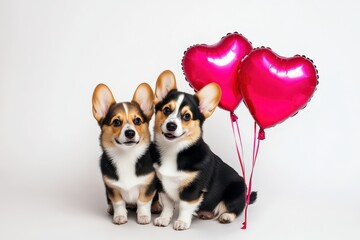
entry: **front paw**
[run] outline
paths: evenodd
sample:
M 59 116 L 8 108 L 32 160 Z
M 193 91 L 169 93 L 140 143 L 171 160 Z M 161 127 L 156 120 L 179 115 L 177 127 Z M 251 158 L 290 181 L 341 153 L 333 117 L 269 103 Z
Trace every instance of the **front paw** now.
M 118 225 L 127 223 L 127 216 L 125 215 L 117 215 L 119 216 L 114 216 L 113 219 L 113 223 Z
M 185 230 L 189 228 L 190 226 L 190 224 L 181 220 L 177 220 L 176 222 L 175 220 L 174 227 L 173 225 L 174 230 Z
M 142 225 L 146 224 L 149 224 L 151 220 L 151 216 L 145 215 L 141 215 L 143 216 L 137 216 L 137 222 L 140 224 L 144 224 Z
M 154 221 L 154 225 L 157 226 L 163 227 L 168 226 L 171 220 L 170 218 L 160 217 L 156 218 Z

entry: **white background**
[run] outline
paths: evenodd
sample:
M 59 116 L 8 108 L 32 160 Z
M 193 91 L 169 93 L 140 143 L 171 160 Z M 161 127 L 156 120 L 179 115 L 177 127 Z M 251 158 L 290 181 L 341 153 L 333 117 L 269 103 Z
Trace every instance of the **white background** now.
M 311 0 L 293 1 L 209 1 L 77 1 L 38 1 L 0 0 L 0 239 L 192 239 L 220 237 L 226 239 L 359 239 L 360 210 L 359 174 L 360 158 L 358 149 L 360 104 L 359 89 L 360 36 L 359 27 L 359 1 L 315 1 Z M 94 87 L 102 81 L 109 86 L 118 101 L 129 101 L 137 85 L 145 81 L 154 87 L 158 73 L 169 68 L 177 75 L 179 90 L 193 92 L 184 79 L 181 67 L 183 52 L 190 46 L 198 43 L 215 44 L 223 35 L 236 30 L 252 41 L 254 47 L 268 46 L 282 56 L 305 55 L 313 59 L 319 71 L 320 83 L 310 103 L 294 117 L 281 124 L 267 130 L 266 140 L 261 143 L 254 179 L 254 189 L 258 191 L 258 201 L 249 208 L 249 225 L 246 231 L 241 230 L 242 217 L 229 225 L 222 225 L 214 221 L 194 220 L 190 230 L 176 233 L 171 227 L 157 228 L 152 225 L 142 226 L 135 223 L 135 215 L 131 214 L 128 224 L 121 226 L 113 225 L 106 211 L 104 190 L 98 165 L 100 150 L 98 139 L 100 130 L 91 112 L 91 97 Z M 239 170 L 228 112 L 218 109 L 204 125 L 205 139 L 214 151 L 227 163 Z M 236 109 L 242 132 L 246 161 L 251 162 L 253 120 L 243 103 Z

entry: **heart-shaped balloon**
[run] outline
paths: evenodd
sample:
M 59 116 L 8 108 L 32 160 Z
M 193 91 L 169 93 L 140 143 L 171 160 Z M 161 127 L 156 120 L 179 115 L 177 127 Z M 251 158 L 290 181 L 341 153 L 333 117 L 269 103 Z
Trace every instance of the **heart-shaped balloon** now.
M 242 96 L 237 79 L 237 74 L 240 62 L 252 49 L 251 43 L 244 37 L 240 34 L 234 33 L 224 37 L 217 43 L 213 45 L 196 45 L 187 49 L 182 60 L 182 64 L 185 77 L 190 84 L 195 90 L 199 90 L 209 83 L 214 82 L 218 84 L 222 91 L 222 95 L 219 106 L 228 111 L 233 112 L 242 100 Z
M 303 56 L 296 55 L 290 58 L 281 57 L 268 48 L 260 48 L 252 51 L 242 62 L 239 71 L 239 83 L 245 102 L 254 119 L 262 129 L 268 128 L 273 126 L 296 114 L 301 109 L 305 107 L 307 103 L 311 98 L 315 90 L 318 83 L 318 78 L 317 71 L 311 60 Z

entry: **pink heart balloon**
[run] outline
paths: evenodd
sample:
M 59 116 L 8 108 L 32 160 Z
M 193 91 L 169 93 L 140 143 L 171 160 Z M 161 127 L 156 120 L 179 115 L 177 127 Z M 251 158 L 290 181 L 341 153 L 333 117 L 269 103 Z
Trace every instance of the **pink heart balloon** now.
M 317 71 L 311 60 L 299 55 L 289 58 L 282 57 L 273 52 L 269 49 L 264 48 L 260 48 L 252 51 L 242 62 L 239 71 L 239 79 L 241 91 L 243 95 L 245 103 L 255 120 L 262 129 L 268 128 L 273 126 L 296 114 L 300 109 L 304 108 L 316 89 L 318 82 L 318 78 Z
M 252 49 L 251 43 L 243 36 L 237 33 L 233 33 L 224 37 L 217 43 L 213 45 L 204 45 L 206 44 L 192 46 L 185 52 L 182 62 L 183 69 L 186 79 L 195 90 L 199 90 L 209 83 L 214 82 L 218 84 L 222 91 L 222 95 L 219 106 L 231 112 L 235 110 L 243 98 L 238 84 L 237 77 L 238 68 L 241 61 Z

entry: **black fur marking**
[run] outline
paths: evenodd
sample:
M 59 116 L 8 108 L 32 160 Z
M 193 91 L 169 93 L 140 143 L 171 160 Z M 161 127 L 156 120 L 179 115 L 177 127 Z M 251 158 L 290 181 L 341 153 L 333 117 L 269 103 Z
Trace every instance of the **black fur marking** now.
M 139 176 L 146 175 L 154 171 L 153 162 L 150 152 L 149 147 L 144 154 L 137 160 L 135 168 L 135 172 L 136 176 Z M 111 158 L 104 152 L 102 156 L 100 161 L 100 165 L 101 171 L 103 176 L 106 176 L 111 179 L 118 180 L 119 180 L 119 176 L 117 175 L 117 171 L 116 167 L 113 163 Z
M 150 122 L 151 118 L 146 117 L 146 115 L 142 112 L 138 103 L 134 101 L 132 101 L 131 104 L 135 105 L 138 109 L 138 113 L 140 113 L 140 115 L 142 118 L 144 122 L 149 123 L 149 120 Z
M 158 188 L 160 183 L 158 178 L 155 176 L 151 183 L 149 184 L 147 189 L 145 195 L 148 196 L 152 195 L 155 191 L 157 191 Z
M 141 110 L 139 104 L 133 101 L 130 103 L 131 102 L 126 102 L 113 104 L 111 105 L 107 114 L 105 118 L 101 121 L 100 126 L 101 128 L 103 125 L 107 125 L 110 126 L 111 124 L 111 120 L 117 111 L 125 111 L 123 104 L 130 104 L 138 109 L 137 110 L 137 111 L 143 120 L 144 122 L 149 123 L 150 119 L 146 117 L 144 113 Z
M 149 174 L 149 173 L 154 171 L 153 162 L 153 161 L 150 154 L 149 148 L 148 148 L 144 155 L 140 157 L 136 163 L 135 169 L 136 173 L 136 176 L 140 176 Z
M 200 205 L 198 211 L 214 211 L 216 206 L 222 201 L 225 205 L 229 213 L 233 213 L 239 215 L 244 209 L 246 201 L 246 184 L 244 180 L 234 169 L 229 166 L 210 150 L 209 146 L 203 141 L 201 136 L 197 141 L 187 148 L 178 153 L 177 158 L 177 166 L 178 170 L 183 171 L 198 172 L 197 177 L 179 193 L 181 200 L 190 201 L 197 200 L 203 193 L 203 200 Z M 193 120 L 199 119 L 201 129 L 205 118 L 198 108 L 199 104 L 199 99 L 194 95 L 187 94 L 176 90 L 171 90 L 163 101 L 158 103 L 155 107 L 155 111 L 161 111 L 164 105 L 173 100 L 176 100 L 180 94 L 184 94 L 184 98 L 180 109 L 185 106 L 189 106 L 193 114 Z M 156 147 L 152 147 L 151 153 L 155 160 L 161 160 L 160 153 Z M 256 197 L 256 193 L 251 193 L 251 203 L 255 201 Z M 162 187 L 160 190 L 163 191 Z
M 105 153 L 107 152 L 103 152 L 102 156 L 100 160 L 100 165 L 101 171 L 103 176 L 107 176 L 108 178 L 116 180 L 119 180 L 119 176 L 117 174 L 115 165 L 113 164 L 111 158 Z
M 111 197 L 115 196 L 114 195 L 113 190 L 106 185 L 105 186 L 107 201 L 108 204 L 112 204 L 110 198 Z
M 156 144 L 155 143 L 151 143 L 149 149 L 151 157 L 153 161 L 153 163 L 160 164 L 160 153 Z
M 178 90 L 173 90 L 168 93 L 168 94 L 164 99 L 163 101 L 158 103 L 155 107 L 155 111 L 161 111 L 164 105 L 173 100 L 177 100 L 179 96 L 179 95 L 183 94 L 184 95 L 184 99 L 180 106 L 180 110 L 181 109 L 185 106 L 189 106 L 191 111 L 193 114 L 193 120 L 200 120 L 200 124 L 202 127 L 202 125 L 205 120 L 205 118 L 203 114 L 199 111 L 198 107 L 199 103 L 199 99 L 197 97 L 187 93 L 181 92 L 176 91 Z
M 124 112 L 125 110 L 122 104 L 120 103 L 115 104 L 115 103 L 111 105 L 108 112 L 106 116 L 102 121 L 100 124 L 100 127 L 104 126 L 102 125 L 106 125 L 110 126 L 111 124 L 111 119 L 113 118 L 114 114 L 115 111 L 119 111 L 121 108 Z

